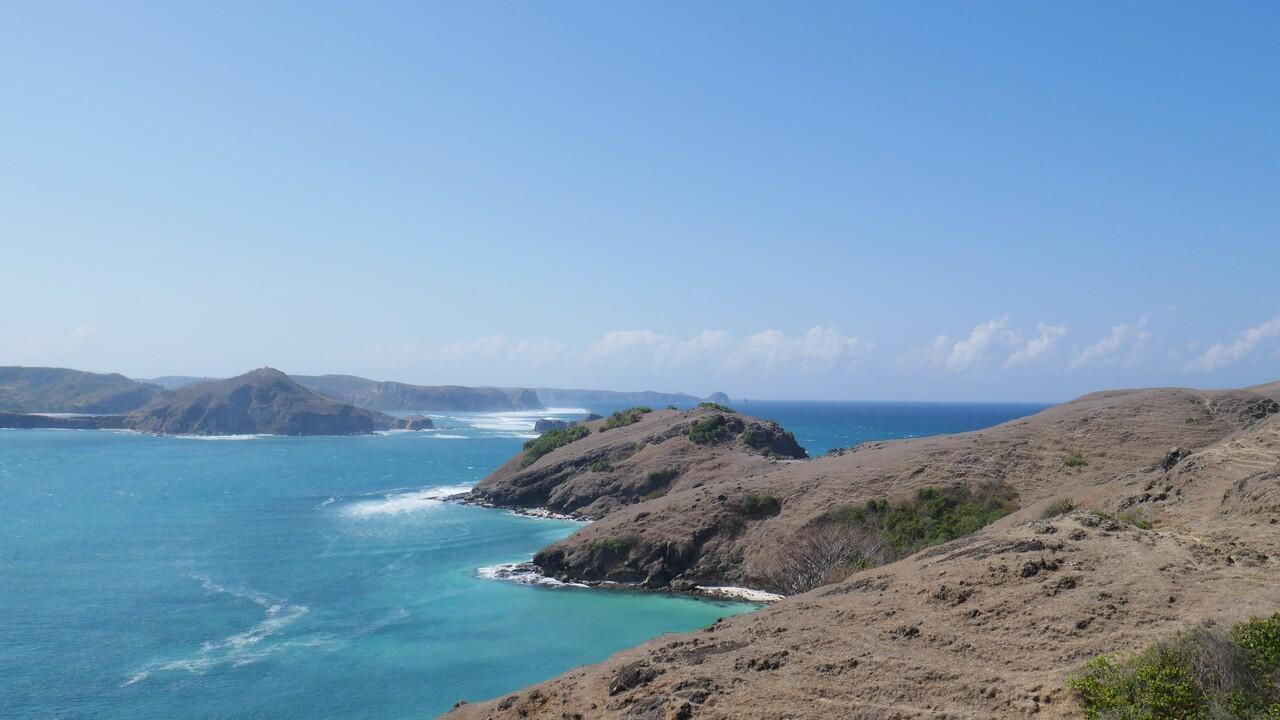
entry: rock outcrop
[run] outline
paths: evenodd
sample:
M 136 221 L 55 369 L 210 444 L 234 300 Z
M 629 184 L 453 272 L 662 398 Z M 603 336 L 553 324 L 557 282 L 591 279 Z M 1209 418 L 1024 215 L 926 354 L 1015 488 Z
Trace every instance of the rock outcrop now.
M 435 429 L 434 423 L 430 418 L 420 415 L 411 415 L 403 418 L 403 428 L 412 431 L 417 431 Z
M 1079 713 L 1063 689 L 1065 678 L 1091 656 L 1134 650 L 1202 619 L 1228 623 L 1280 610 L 1280 409 L 1269 385 L 1249 391 L 1140 390 L 1098 393 L 986 430 L 947 436 L 862 444 L 839 454 L 804 462 L 771 460 L 737 439 L 688 444 L 688 415 L 654 412 L 635 425 L 578 439 L 524 467 L 504 466 L 476 490 L 509 503 L 564 502 L 601 509 L 601 519 L 536 555 L 542 569 L 569 578 L 617 579 L 670 588 L 706 584 L 753 585 L 775 555 L 827 518 L 872 499 L 909 497 L 924 487 L 1005 488 L 1021 509 L 976 532 L 784 600 L 758 612 L 724 620 L 702 632 L 661 638 L 494 702 L 464 705 L 451 718 L 826 718 L 957 718 L 1076 717 Z M 628 445 L 649 469 L 680 458 L 680 473 L 665 489 L 630 503 L 637 472 L 609 481 L 606 473 L 580 468 Z M 774 498 L 768 513 L 744 514 L 743 496 Z
M 161 434 L 226 435 L 258 434 L 293 435 L 340 435 L 363 434 L 402 426 L 402 422 L 386 415 L 339 402 L 302 386 L 277 369 L 263 368 L 231 379 L 192 384 L 164 394 L 126 417 L 126 426 L 140 431 Z

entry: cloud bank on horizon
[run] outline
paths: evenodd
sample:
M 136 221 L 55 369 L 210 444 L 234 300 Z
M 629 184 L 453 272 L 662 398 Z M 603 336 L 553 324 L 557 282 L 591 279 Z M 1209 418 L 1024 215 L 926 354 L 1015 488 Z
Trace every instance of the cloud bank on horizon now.
M 587 341 L 573 343 L 555 339 L 512 338 L 499 334 L 450 343 L 406 342 L 349 349 L 336 364 L 252 358 L 219 369 L 174 367 L 150 374 L 234 374 L 255 365 L 272 364 L 296 373 L 347 373 L 427 384 L 558 386 L 685 391 L 703 394 L 722 389 L 735 396 L 823 399 L 929 399 L 1058 400 L 1082 392 L 1110 387 L 1167 384 L 1195 386 L 1246 385 L 1280 380 L 1280 315 L 1207 342 L 1164 343 L 1154 328 L 1162 322 L 1160 315 L 1147 313 L 1094 335 L 1072 331 L 1066 324 L 1040 321 L 1022 328 L 1006 315 L 976 323 L 965 334 L 937 334 L 932 341 L 898 352 L 832 326 L 816 325 L 796 335 L 772 328 L 745 335 L 710 328 L 686 337 L 650 330 L 613 330 Z M 0 339 L 5 364 L 59 364 L 98 371 L 123 370 L 86 363 L 111 339 L 88 325 L 60 334 Z M 1057 392 L 1036 392 L 1037 386 L 1059 388 Z
M 818 388 L 816 396 L 857 397 L 846 389 L 862 387 L 879 376 L 909 374 L 926 387 L 931 379 L 960 386 L 985 387 L 1015 373 L 1070 387 L 1074 378 L 1086 389 L 1104 389 L 1097 379 L 1099 371 L 1122 369 L 1140 385 L 1146 377 L 1187 385 L 1260 383 L 1280 379 L 1280 315 L 1206 346 L 1194 341 L 1179 347 L 1160 343 L 1151 313 L 1112 326 L 1099 337 L 1074 333 L 1063 323 L 1037 322 L 1033 328 L 1017 328 L 1007 315 L 980 322 L 956 340 L 942 333 L 931 342 L 896 354 L 885 353 L 870 339 L 842 333 L 837 327 L 817 325 L 795 336 L 772 328 L 741 337 L 724 330 L 705 330 L 686 338 L 650 330 L 610 330 L 594 341 L 576 344 L 553 340 L 512 339 L 497 335 L 439 346 L 378 346 L 373 352 L 392 367 L 406 372 L 427 368 L 450 377 L 465 374 L 529 385 L 588 384 L 616 387 L 650 387 L 708 392 L 713 389 L 730 389 L 733 394 L 784 397 L 791 388 Z M 1062 399 L 1051 393 L 1036 399 Z

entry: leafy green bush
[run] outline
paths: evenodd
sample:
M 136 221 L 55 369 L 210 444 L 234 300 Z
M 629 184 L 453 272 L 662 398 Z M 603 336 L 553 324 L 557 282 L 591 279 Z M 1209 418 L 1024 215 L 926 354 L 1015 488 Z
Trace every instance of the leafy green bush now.
M 1089 464 L 1087 459 L 1082 454 L 1077 451 L 1074 451 L 1066 456 L 1063 461 L 1063 467 L 1070 468 L 1083 467 Z
M 679 470 L 674 468 L 669 468 L 650 472 L 646 477 L 646 485 L 650 487 L 655 487 L 664 485 L 675 479 L 679 474 Z
M 1075 506 L 1073 501 L 1067 497 L 1056 500 L 1046 507 L 1041 516 L 1044 519 L 1048 519 L 1066 514 L 1074 510 Z
M 543 456 L 558 448 L 586 437 L 591 432 L 586 426 L 576 425 L 567 428 L 555 429 L 545 432 L 537 438 L 527 441 L 523 447 L 524 451 L 521 463 L 521 467 L 527 467 Z
M 607 472 L 613 469 L 612 463 L 608 460 L 599 460 L 590 464 L 589 470 L 593 472 Z
M 942 543 L 973 532 L 1014 511 L 1017 507 L 1008 493 L 998 493 L 987 488 L 976 493 L 961 485 L 944 491 L 933 487 L 921 488 L 913 499 L 894 503 L 881 499 L 868 500 L 863 507 L 847 505 L 837 507 L 827 515 L 830 520 L 857 528 L 863 533 L 876 536 L 882 541 L 890 557 L 896 560 L 928 546 Z
M 1016 509 L 1013 491 L 1006 486 L 992 485 L 971 490 L 961 485 L 944 490 L 928 487 L 920 489 L 914 498 L 892 503 L 883 499 L 872 499 L 861 505 L 844 505 L 834 508 L 818 521 L 798 531 L 784 543 L 778 544 L 762 562 L 756 582 L 772 591 L 790 595 L 804 592 L 819 586 L 840 581 L 861 570 L 897 560 L 927 546 L 947 541 L 976 530 Z
M 736 412 L 734 409 L 722 404 L 714 402 L 700 402 L 697 406 L 697 408 L 715 410 L 721 412 L 732 413 Z
M 762 495 L 751 494 L 745 498 L 742 505 L 742 513 L 749 517 L 758 518 L 772 516 L 778 514 L 781 509 L 781 501 L 774 496 L 766 494 Z
M 1210 626 L 1199 627 L 1154 644 L 1138 654 L 1122 661 L 1105 656 L 1092 659 L 1067 684 L 1088 720 L 1121 719 L 1146 720 L 1177 718 L 1184 720 L 1212 720 L 1218 718 L 1280 718 L 1280 613 L 1267 618 L 1256 618 L 1233 627 L 1229 632 Z
M 618 555 L 626 552 L 634 542 L 631 538 L 623 537 L 608 537 L 592 542 L 590 546 L 590 550 L 593 555 L 604 554 Z
M 1145 515 L 1141 510 L 1134 508 L 1118 513 L 1115 519 L 1119 522 L 1135 526 L 1139 528 L 1148 530 L 1153 529 L 1154 525 Z
M 691 424 L 687 433 L 690 440 L 697 444 L 709 444 L 726 440 L 733 434 L 727 426 L 726 418 L 722 415 L 717 414 L 697 421 Z
M 652 412 L 651 408 L 644 406 L 636 406 L 625 410 L 614 412 L 606 419 L 599 429 L 600 433 L 613 429 L 626 426 L 637 423 L 643 415 Z

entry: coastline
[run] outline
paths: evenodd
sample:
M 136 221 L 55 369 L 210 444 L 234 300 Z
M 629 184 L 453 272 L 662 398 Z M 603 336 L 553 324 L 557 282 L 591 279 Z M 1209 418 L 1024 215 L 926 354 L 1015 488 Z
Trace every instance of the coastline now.
M 669 585 L 661 588 L 652 588 L 639 583 L 628 583 L 613 581 L 560 580 L 546 575 L 541 568 L 529 561 L 504 563 L 478 568 L 477 576 L 485 579 L 548 587 L 567 587 L 691 596 L 710 600 L 739 601 L 767 605 L 783 600 L 785 596 L 758 589 L 735 586 L 699 585 L 689 584 L 678 587 Z M 518 516 L 576 522 L 584 525 L 592 523 L 596 519 L 587 519 L 550 511 L 543 508 L 512 508 L 474 499 L 468 492 L 440 498 L 446 502 L 503 511 Z

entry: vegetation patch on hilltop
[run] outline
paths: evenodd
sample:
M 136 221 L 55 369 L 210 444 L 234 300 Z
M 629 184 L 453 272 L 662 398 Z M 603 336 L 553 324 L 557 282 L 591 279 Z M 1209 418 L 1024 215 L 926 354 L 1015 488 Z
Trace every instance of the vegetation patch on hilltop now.
M 639 422 L 643 415 L 652 412 L 652 408 L 645 406 L 636 406 L 620 411 L 616 411 L 609 416 L 599 428 L 599 432 L 604 432 L 609 430 L 627 426 Z
M 976 489 L 956 485 L 946 489 L 923 487 L 910 499 L 893 502 L 883 499 L 872 499 L 861 505 L 842 505 L 834 508 L 815 524 L 800 532 L 794 540 L 780 547 L 761 578 L 763 584 L 776 593 L 794 594 L 839 581 L 862 569 L 894 561 L 928 547 L 972 533 L 1017 509 L 1012 490 L 999 486 L 986 486 Z
M 726 413 L 735 413 L 736 411 L 732 408 L 726 405 L 719 403 L 706 401 L 708 402 L 702 402 L 697 405 L 697 408 L 714 410 Z
M 549 430 L 538 437 L 527 441 L 524 445 L 521 466 L 526 467 L 556 449 L 586 437 L 591 432 L 586 426 L 576 425 L 566 428 Z

